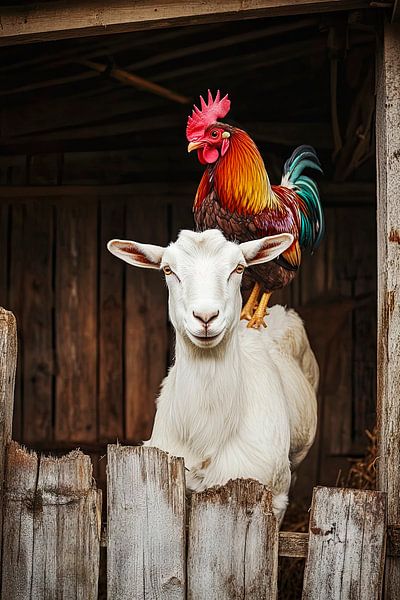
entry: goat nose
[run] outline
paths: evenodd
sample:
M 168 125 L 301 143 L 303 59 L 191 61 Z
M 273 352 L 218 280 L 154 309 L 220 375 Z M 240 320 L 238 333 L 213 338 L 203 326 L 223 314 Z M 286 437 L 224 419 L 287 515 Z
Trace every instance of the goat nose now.
M 193 311 L 193 316 L 204 324 L 207 325 L 213 320 L 218 317 L 219 313 L 219 310 L 212 312 L 199 312 Z

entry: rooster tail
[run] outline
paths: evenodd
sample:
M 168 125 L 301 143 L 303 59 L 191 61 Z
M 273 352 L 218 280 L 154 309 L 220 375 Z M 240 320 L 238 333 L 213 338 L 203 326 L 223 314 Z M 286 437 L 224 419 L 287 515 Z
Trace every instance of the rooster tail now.
M 310 177 L 303 175 L 303 171 L 307 168 L 313 169 L 318 172 L 322 173 L 320 162 L 314 149 L 311 146 L 303 145 L 296 148 L 288 160 L 285 162 L 281 184 L 283 186 L 291 188 L 298 194 L 302 201 L 300 207 L 301 224 L 299 240 L 301 248 L 306 248 L 312 251 L 318 247 L 324 235 L 325 229 L 325 225 L 324 216 L 320 200 L 319 191 L 316 184 Z

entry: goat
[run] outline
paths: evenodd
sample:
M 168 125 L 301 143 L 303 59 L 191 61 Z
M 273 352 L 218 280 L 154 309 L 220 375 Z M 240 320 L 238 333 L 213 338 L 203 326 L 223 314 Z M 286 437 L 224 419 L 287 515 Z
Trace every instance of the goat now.
M 182 231 L 175 243 L 163 247 L 123 240 L 111 240 L 107 248 L 120 259 L 139 267 L 164 270 L 169 293 L 169 315 L 176 332 L 176 355 L 174 363 L 162 384 L 151 439 L 144 443 L 184 458 L 187 469 L 187 485 L 189 489 L 199 491 L 235 478 L 255 478 L 272 490 L 274 511 L 281 520 L 287 505 L 292 472 L 305 457 L 315 437 L 317 417 L 316 392 L 318 377 L 318 367 L 300 317 L 293 311 L 280 306 L 271 307 L 267 320 L 267 328 L 262 330 L 247 329 L 245 322 L 240 321 L 242 275 L 246 267 L 272 260 L 281 254 L 293 242 L 291 234 L 282 234 L 238 244 L 227 241 L 219 230 L 209 230 L 202 232 Z

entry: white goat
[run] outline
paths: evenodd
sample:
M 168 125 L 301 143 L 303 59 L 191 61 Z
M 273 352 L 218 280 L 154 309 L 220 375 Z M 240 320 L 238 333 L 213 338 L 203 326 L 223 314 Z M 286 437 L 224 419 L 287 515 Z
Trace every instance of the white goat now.
M 169 315 L 176 332 L 176 359 L 162 385 L 151 439 L 145 444 L 160 448 L 174 455 L 183 456 L 188 469 L 187 484 L 190 489 L 198 491 L 216 485 L 221 485 L 234 478 L 255 478 L 271 488 L 275 513 L 282 518 L 287 505 L 292 470 L 304 459 L 314 439 L 316 427 L 316 389 L 318 377 L 318 367 L 301 320 L 295 312 L 279 306 L 272 307 L 267 318 L 268 328 L 262 330 L 248 329 L 245 322 L 239 320 L 241 305 L 240 284 L 245 267 L 274 259 L 293 243 L 291 234 L 283 234 L 239 244 L 228 242 L 218 230 L 210 230 L 200 233 L 182 230 L 177 241 L 165 248 L 131 241 L 113 240 L 108 243 L 109 250 L 118 257 L 136 266 L 164 270 L 169 291 Z

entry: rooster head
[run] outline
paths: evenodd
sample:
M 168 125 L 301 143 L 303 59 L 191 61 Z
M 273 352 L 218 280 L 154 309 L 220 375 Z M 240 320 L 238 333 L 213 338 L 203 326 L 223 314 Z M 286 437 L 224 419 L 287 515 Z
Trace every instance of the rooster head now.
M 219 89 L 214 100 L 209 89 L 207 103 L 201 95 L 200 98 L 200 110 L 195 104 L 192 113 L 188 118 L 186 132 L 187 140 L 189 141 L 188 152 L 197 150 L 199 161 L 203 164 L 210 164 L 214 163 L 225 154 L 229 147 L 229 139 L 231 135 L 232 128 L 228 125 L 218 122 L 217 119 L 225 117 L 230 108 L 230 101 L 227 95 L 221 98 Z

